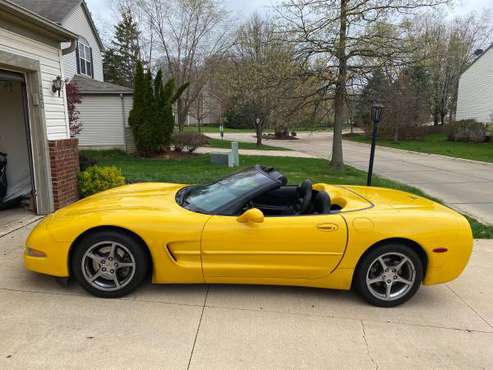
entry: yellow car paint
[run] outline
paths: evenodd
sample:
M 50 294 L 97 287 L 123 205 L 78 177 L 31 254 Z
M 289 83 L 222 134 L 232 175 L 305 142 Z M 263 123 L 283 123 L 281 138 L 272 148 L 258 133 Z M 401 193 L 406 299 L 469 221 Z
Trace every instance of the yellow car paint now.
M 69 277 L 70 252 L 81 236 L 99 228 L 110 227 L 133 233 L 147 246 L 153 260 L 153 283 L 233 283 L 295 285 L 341 289 L 350 289 L 354 272 L 360 259 L 368 249 L 390 239 L 404 240 L 421 250 L 427 259 L 424 284 L 444 283 L 459 276 L 469 260 L 473 244 L 471 228 L 463 216 L 448 208 L 427 199 L 399 191 L 381 188 L 316 184 L 313 188 L 328 191 L 334 204 L 341 206 L 342 211 L 336 214 L 257 218 L 253 221 L 232 216 L 213 216 L 192 212 L 179 206 L 175 199 L 177 191 L 186 185 L 146 183 L 130 185 L 110 190 L 84 199 L 54 213 L 37 225 L 26 241 L 25 266 L 29 270 L 60 277 Z M 44 253 L 43 257 L 29 256 L 28 247 Z M 435 253 L 436 248 L 448 248 L 447 253 Z

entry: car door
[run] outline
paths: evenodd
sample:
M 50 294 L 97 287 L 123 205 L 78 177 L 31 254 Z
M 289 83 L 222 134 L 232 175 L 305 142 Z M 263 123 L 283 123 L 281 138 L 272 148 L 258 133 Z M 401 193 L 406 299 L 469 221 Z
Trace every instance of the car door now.
M 265 217 L 262 223 L 244 223 L 238 222 L 238 218 L 233 216 L 214 216 L 206 223 L 202 236 L 201 251 L 204 276 L 206 280 L 220 277 L 244 279 L 253 278 L 312 279 L 325 276 L 337 266 L 345 251 L 347 240 L 347 226 L 342 216 L 336 214 L 328 215 L 277 217 Z

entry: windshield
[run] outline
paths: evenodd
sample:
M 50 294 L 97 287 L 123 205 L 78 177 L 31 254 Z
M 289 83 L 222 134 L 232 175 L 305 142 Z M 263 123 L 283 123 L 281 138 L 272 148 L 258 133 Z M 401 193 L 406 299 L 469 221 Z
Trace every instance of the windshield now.
M 255 169 L 250 169 L 230 176 L 210 185 L 198 186 L 189 187 L 185 189 L 182 195 L 182 199 L 177 201 L 184 207 L 206 213 L 211 213 L 220 209 L 236 199 L 249 195 L 265 185 L 273 182 L 268 177 Z

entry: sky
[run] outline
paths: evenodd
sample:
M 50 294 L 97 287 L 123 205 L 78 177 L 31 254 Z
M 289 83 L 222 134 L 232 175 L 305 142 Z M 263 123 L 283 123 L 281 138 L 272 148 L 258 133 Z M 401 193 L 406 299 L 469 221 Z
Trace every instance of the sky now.
M 118 20 L 116 9 L 117 0 L 86 0 L 96 23 L 102 34 L 112 34 L 112 27 Z M 242 19 L 247 19 L 253 12 L 263 13 L 268 12 L 270 7 L 277 2 L 274 0 L 223 0 L 225 7 L 230 10 L 235 18 Z M 475 11 L 481 12 L 483 10 L 488 8 L 493 9 L 493 0 L 458 0 L 454 9 L 449 12 L 453 15 L 463 15 Z

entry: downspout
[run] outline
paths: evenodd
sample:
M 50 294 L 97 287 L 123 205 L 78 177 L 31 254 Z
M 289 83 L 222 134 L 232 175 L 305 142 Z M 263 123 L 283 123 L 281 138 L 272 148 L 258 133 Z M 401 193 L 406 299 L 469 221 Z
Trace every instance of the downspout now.
M 77 39 L 72 39 L 71 42 L 70 46 L 64 49 L 62 49 L 62 55 L 66 55 L 71 53 L 77 48 L 78 44 L 78 43 Z

